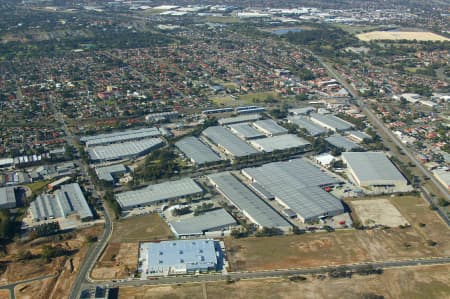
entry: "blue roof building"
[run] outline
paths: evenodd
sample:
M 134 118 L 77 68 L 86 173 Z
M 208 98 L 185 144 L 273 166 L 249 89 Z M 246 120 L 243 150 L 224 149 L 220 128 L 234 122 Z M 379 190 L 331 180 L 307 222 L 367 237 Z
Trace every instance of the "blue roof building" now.
M 220 259 L 222 256 L 219 243 L 212 239 L 197 239 L 193 240 L 179 240 L 144 243 L 141 244 L 139 261 L 142 280 L 149 276 L 162 276 L 211 271 L 218 270 L 218 265 L 221 264 Z

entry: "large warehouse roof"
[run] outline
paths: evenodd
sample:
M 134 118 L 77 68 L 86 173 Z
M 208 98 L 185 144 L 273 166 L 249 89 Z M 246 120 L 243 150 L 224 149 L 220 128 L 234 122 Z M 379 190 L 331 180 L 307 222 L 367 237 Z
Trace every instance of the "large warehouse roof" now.
M 239 138 L 228 130 L 223 127 L 217 126 L 207 128 L 202 133 L 214 143 L 222 147 L 232 155 L 236 157 L 241 157 L 259 153 L 257 151 L 244 141 Z
M 247 123 L 241 123 L 239 124 L 230 125 L 229 127 L 232 132 L 238 136 L 243 139 L 253 139 L 263 137 L 265 135 Z
M 273 136 L 287 133 L 288 131 L 287 129 L 277 124 L 274 120 L 270 119 L 264 119 L 266 120 L 261 120 L 254 122 L 254 126 L 259 130 L 265 134 L 271 136 Z
M 243 173 L 262 186 L 286 206 L 292 210 L 305 221 L 309 221 L 327 215 L 333 216 L 344 212 L 344 208 L 342 204 L 339 200 L 318 187 L 338 183 L 338 181 L 306 161 L 301 159 L 297 159 L 286 162 L 281 162 L 271 163 L 255 168 L 248 168 L 243 170 Z
M 253 140 L 249 142 L 257 149 L 266 152 L 272 152 L 278 150 L 286 150 L 292 148 L 299 148 L 308 146 L 311 143 L 303 139 L 292 134 L 285 134 L 276 136 Z
M 344 152 L 342 155 L 343 160 L 351 170 L 354 177 L 360 185 L 395 185 L 402 184 L 406 185 L 407 181 L 397 168 L 393 164 L 383 152 Z
M 124 209 L 131 208 L 142 205 L 149 205 L 169 200 L 201 193 L 203 192 L 202 188 L 191 178 L 185 178 L 180 180 L 163 182 L 159 184 L 151 185 L 145 188 L 133 191 L 129 191 L 117 194 L 116 195 L 116 199 L 121 207 Z
M 259 114 L 244 114 L 234 117 L 222 118 L 218 120 L 218 123 L 221 125 L 227 125 L 245 122 L 248 122 L 255 121 L 261 118 L 261 115 Z
M 87 150 L 92 161 L 102 160 L 105 161 L 123 159 L 144 154 L 164 144 L 164 141 L 160 138 L 150 138 L 146 139 L 113 144 L 107 145 L 101 145 L 92 147 Z
M 156 275 L 181 274 L 192 271 L 205 271 L 209 269 L 215 269 L 218 263 L 216 251 L 215 241 L 211 239 L 198 239 L 196 240 L 184 240 L 162 241 L 158 243 L 143 243 L 141 246 L 141 255 L 144 257 L 142 270 L 143 276 L 152 275 Z
M 92 213 L 82 192 L 77 182 L 72 184 L 62 185 L 60 189 L 53 194 L 41 194 L 38 198 L 30 204 L 32 216 L 34 221 L 38 221 L 48 219 L 66 217 L 72 214 L 77 213 L 80 217 L 81 220 L 89 219 L 93 217 Z
M 312 136 L 316 136 L 324 134 L 327 132 L 324 128 L 314 123 L 305 117 L 301 116 L 296 116 L 292 117 L 288 117 L 288 121 L 296 125 L 300 128 L 304 128 L 308 133 L 308 134 Z
M 276 212 L 261 199 L 251 191 L 229 172 L 223 172 L 221 173 L 214 174 L 207 176 L 210 180 L 224 196 L 242 211 L 248 217 L 255 223 L 262 227 L 270 227 L 287 228 L 291 226 L 289 223 Z
M 340 135 L 335 135 L 325 138 L 326 141 L 333 146 L 337 148 L 341 148 L 345 150 L 345 151 L 349 151 L 362 148 L 361 147 L 361 146 L 354 142 Z
M 95 170 L 99 179 L 102 180 L 112 182 L 114 181 L 114 177 L 112 177 L 116 174 L 122 173 L 126 173 L 127 171 L 126 167 L 124 165 L 120 164 L 115 164 L 117 165 L 113 165 L 102 167 L 96 167 Z
M 0 208 L 15 208 L 16 206 L 16 199 L 15 192 L 13 187 L 3 187 L 5 188 L 0 188 Z
M 206 213 L 202 215 L 178 221 L 173 221 L 169 223 L 172 229 L 177 236 L 198 235 L 202 235 L 206 231 L 219 230 L 223 228 L 231 226 L 236 225 L 235 219 L 227 212 L 223 209 L 218 209 Z
M 87 136 L 80 138 L 80 141 L 85 142 L 88 147 L 91 146 L 121 142 L 141 139 L 146 138 L 156 137 L 161 135 L 160 129 L 153 127 L 150 128 L 134 129 L 118 132 L 105 134 L 101 134 L 92 136 Z
M 354 128 L 354 125 L 340 118 L 333 115 L 327 115 L 315 113 L 311 113 L 310 116 L 312 121 L 328 129 L 335 131 L 345 131 Z
M 175 143 L 176 147 L 187 157 L 192 161 L 197 164 L 204 164 L 204 163 L 220 161 L 221 159 L 218 154 L 216 154 L 213 150 L 203 143 L 198 139 L 194 137 L 186 137 Z

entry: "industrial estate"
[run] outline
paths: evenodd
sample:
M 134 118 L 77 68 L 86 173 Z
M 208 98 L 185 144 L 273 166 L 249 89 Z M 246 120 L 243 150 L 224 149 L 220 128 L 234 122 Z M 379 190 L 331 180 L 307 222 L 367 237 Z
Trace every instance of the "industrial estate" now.
M 0 284 L 0 298 L 206 298 L 214 296 L 229 298 L 446 298 L 450 296 L 450 169 L 449 114 L 450 84 L 448 7 L 437 0 L 427 4 L 417 1 L 291 1 L 277 3 L 270 1 L 202 1 L 201 5 L 183 1 L 20 1 L 5 0 L 0 6 Z

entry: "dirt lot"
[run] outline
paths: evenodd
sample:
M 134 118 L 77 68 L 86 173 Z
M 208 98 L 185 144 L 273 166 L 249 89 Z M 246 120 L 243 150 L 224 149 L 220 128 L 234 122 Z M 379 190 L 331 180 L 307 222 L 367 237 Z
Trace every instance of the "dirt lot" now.
M 5 299 L 10 299 L 10 292 L 7 290 L 0 290 L 0 298 Z
M 51 293 L 54 286 L 56 282 L 57 278 L 48 278 L 48 279 L 36 281 L 31 283 L 17 285 L 15 289 L 15 294 L 16 298 L 27 299 L 50 298 Z
M 137 270 L 138 248 L 139 243 L 110 243 L 97 264 L 92 273 L 92 276 L 97 279 L 111 279 L 124 278 L 129 277 L 129 273 L 131 273 Z
M 391 260 L 450 255 L 450 230 L 445 226 L 434 212 L 430 210 L 422 199 L 408 196 L 394 198 L 391 201 L 412 226 L 404 229 L 396 228 L 377 230 L 360 230 L 338 231 L 331 233 L 317 233 L 264 238 L 246 238 L 240 239 L 226 238 L 225 242 L 232 271 L 312 267 L 370 261 Z M 437 242 L 435 246 L 429 244 L 429 240 Z
M 131 242 L 148 241 L 160 240 L 164 239 L 173 238 L 173 235 L 166 223 L 161 218 L 158 214 L 149 214 L 147 215 L 138 216 L 115 222 L 113 234 L 111 238 L 111 242 L 122 242 L 127 243 Z
M 449 39 L 431 32 L 419 32 L 385 31 L 372 31 L 374 32 L 369 32 L 356 35 L 359 39 L 364 41 L 379 40 L 407 40 L 428 41 L 448 41 Z
M 202 284 L 186 284 L 188 285 L 172 286 L 163 286 L 149 287 L 145 286 L 141 287 L 128 287 L 120 288 L 119 293 L 119 299 L 134 299 L 155 298 L 176 299 L 180 299 L 203 298 L 202 293 Z
M 173 237 L 172 233 L 165 222 L 156 213 L 134 217 L 115 222 L 113 234 L 111 240 L 92 273 L 93 277 L 100 279 L 108 279 L 125 278 L 135 271 L 137 267 L 139 246 L 139 241 L 151 241 L 168 239 Z
M 363 225 L 368 226 L 383 225 L 391 227 L 398 227 L 401 225 L 409 225 L 408 221 L 404 218 L 398 210 L 389 200 L 384 198 L 379 199 L 361 200 L 355 200 L 351 201 L 352 210 L 354 211 L 360 220 Z
M 94 226 L 76 232 L 70 233 L 70 237 L 66 237 L 66 239 L 58 241 L 58 234 L 52 238 L 40 238 L 29 242 L 18 244 L 17 242 L 8 245 L 7 250 L 8 254 L 0 258 L 0 262 L 6 263 L 7 267 L 5 272 L 1 273 L 0 278 L 0 284 L 5 284 L 47 275 L 56 274 L 63 270 L 66 264 L 67 257 L 63 256 L 55 258 L 48 262 L 38 257 L 31 259 L 21 261 L 17 259 L 17 254 L 21 251 L 25 252 L 28 251 L 34 256 L 38 256 L 42 250 L 43 246 L 50 245 L 54 246 L 58 245 L 73 253 L 72 258 L 75 259 L 85 252 L 86 247 L 86 236 L 91 235 L 99 235 L 101 231 L 101 226 Z M 68 236 L 66 233 L 64 236 Z
M 290 282 L 287 278 L 256 280 L 244 280 L 229 284 L 222 282 L 213 282 L 204 284 L 190 284 L 179 286 L 143 287 L 121 288 L 119 292 L 119 298 L 123 299 L 168 298 L 231 298 L 235 299 L 270 298 L 281 298 L 285 299 L 296 298 L 361 298 L 363 294 L 371 293 L 384 296 L 386 298 L 406 298 L 410 299 L 429 298 L 450 298 L 450 278 L 448 274 L 450 270 L 450 266 L 436 266 L 395 269 L 387 269 L 382 275 L 361 276 L 355 275 L 350 279 L 335 279 L 327 278 L 323 280 L 308 276 L 306 281 L 298 282 Z

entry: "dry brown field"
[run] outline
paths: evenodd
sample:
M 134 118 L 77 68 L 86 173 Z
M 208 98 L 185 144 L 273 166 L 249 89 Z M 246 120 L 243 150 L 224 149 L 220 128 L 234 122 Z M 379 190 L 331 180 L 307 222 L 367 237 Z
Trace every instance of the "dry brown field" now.
M 431 32 L 421 32 L 399 31 L 373 31 L 371 32 L 357 34 L 356 37 L 363 41 L 380 40 L 407 40 L 428 41 L 449 41 L 450 39 L 436 34 Z

